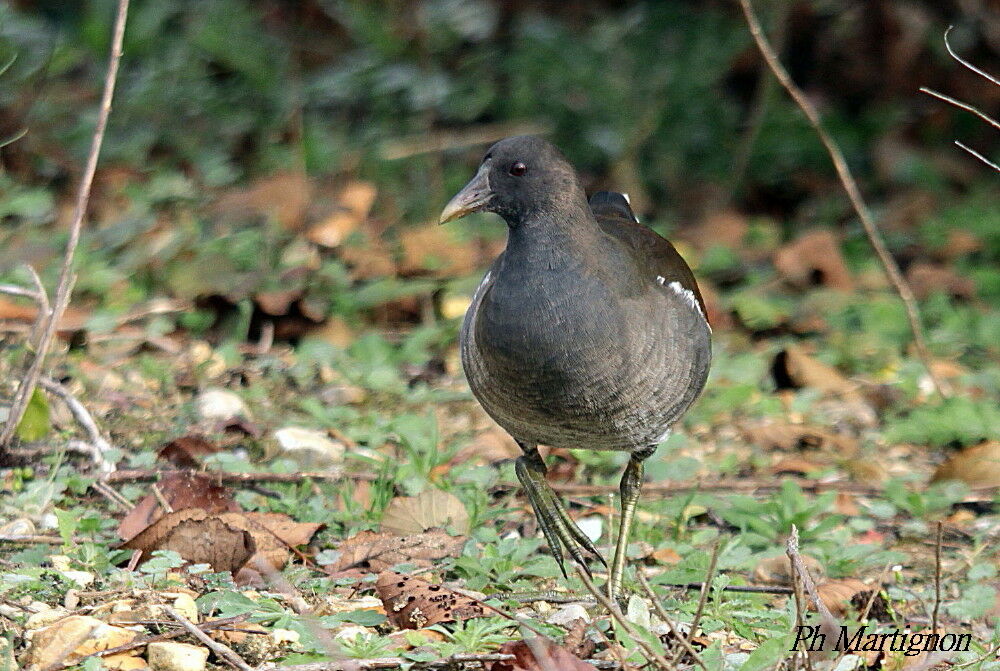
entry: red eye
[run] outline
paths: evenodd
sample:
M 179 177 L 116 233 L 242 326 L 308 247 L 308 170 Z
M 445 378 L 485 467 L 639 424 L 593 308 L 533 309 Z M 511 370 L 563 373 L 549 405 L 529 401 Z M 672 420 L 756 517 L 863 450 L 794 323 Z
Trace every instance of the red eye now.
M 522 162 L 519 161 L 512 164 L 509 169 L 509 173 L 513 176 L 519 177 L 525 175 L 527 171 L 527 166 Z

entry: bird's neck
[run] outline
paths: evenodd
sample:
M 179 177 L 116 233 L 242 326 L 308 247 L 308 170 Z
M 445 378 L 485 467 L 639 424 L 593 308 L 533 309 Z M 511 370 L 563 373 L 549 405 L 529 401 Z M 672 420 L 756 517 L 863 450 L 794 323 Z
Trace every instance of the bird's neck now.
M 505 254 L 506 260 L 523 271 L 533 269 L 542 271 L 559 269 L 563 270 L 582 264 L 588 256 L 594 254 L 599 248 L 599 238 L 603 234 L 585 202 L 581 207 L 561 207 L 558 213 L 542 210 L 509 227 L 508 241 Z

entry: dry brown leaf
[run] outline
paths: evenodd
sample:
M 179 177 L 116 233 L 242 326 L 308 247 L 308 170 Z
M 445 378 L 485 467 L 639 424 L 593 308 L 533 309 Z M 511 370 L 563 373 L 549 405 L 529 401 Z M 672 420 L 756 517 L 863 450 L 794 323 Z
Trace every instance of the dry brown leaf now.
M 289 314 L 292 304 L 304 296 L 304 289 L 300 287 L 295 288 L 266 291 L 259 292 L 254 295 L 254 301 L 263 313 L 272 316 L 284 316 Z
M 858 452 L 858 441 L 851 437 L 832 433 L 819 427 L 777 421 L 742 425 L 741 431 L 747 441 L 766 449 L 773 448 L 790 451 L 795 450 L 823 450 L 834 453 L 842 457 L 850 457 Z
M 155 550 L 174 550 L 187 562 L 208 564 L 217 572 L 229 571 L 235 574 L 257 550 L 254 537 L 246 528 L 246 524 L 234 524 L 234 518 L 246 519 L 236 513 L 211 513 L 201 509 L 191 508 L 166 515 L 121 546 L 128 549 L 139 550 L 145 555 Z
M 828 465 L 800 457 L 787 457 L 778 460 L 770 469 L 773 474 L 789 474 L 808 475 L 821 470 Z
M 831 232 L 824 230 L 813 230 L 805 233 L 793 241 L 779 248 L 774 255 L 774 265 L 779 274 L 792 285 L 802 288 L 819 285 L 842 291 L 853 291 L 854 283 L 841 254 L 838 242 Z
M 55 663 L 67 662 L 74 663 L 85 656 L 132 642 L 138 634 L 128 629 L 109 625 L 93 617 L 78 615 L 74 615 L 62 619 L 45 628 L 34 632 L 25 665 L 32 668 L 45 669 Z
M 197 508 L 210 513 L 234 512 L 240 510 L 239 506 L 232 500 L 228 489 L 217 484 L 209 477 L 197 474 L 180 473 L 169 475 L 156 484 L 163 497 L 175 512 L 191 508 Z M 139 502 L 126 516 L 119 525 L 118 535 L 126 541 L 134 537 L 162 517 L 166 512 L 155 495 L 150 493 Z
M 757 582 L 778 585 L 791 585 L 790 561 L 785 554 L 760 560 L 754 570 L 754 577 Z M 814 557 L 807 555 L 801 555 L 804 564 L 812 577 L 818 582 L 825 576 L 825 570 L 822 564 Z
M 344 246 L 338 253 L 342 261 L 350 267 L 351 280 L 363 280 L 376 279 L 394 275 L 396 271 L 396 265 L 391 254 L 382 241 L 378 239 L 368 239 L 356 244 L 352 243 Z
M 857 610 L 863 609 L 874 587 L 854 578 L 846 578 L 842 579 L 833 579 L 818 584 L 816 590 L 820 599 L 835 617 L 842 617 L 852 605 Z
M 835 368 L 813 358 L 796 345 L 789 345 L 777 355 L 771 369 L 779 388 L 796 388 L 807 387 L 816 389 L 827 394 L 834 394 L 853 399 L 860 397 L 856 384 L 845 377 Z
M 526 640 L 514 641 L 509 641 L 501 646 L 498 652 L 515 656 L 515 660 L 507 660 L 490 663 L 487 668 L 491 671 L 597 671 L 593 665 L 577 657 L 568 650 L 547 638 L 536 637 L 529 644 Z
M 37 318 L 38 310 L 36 306 L 15 301 L 0 297 L 0 322 L 9 321 L 26 325 L 34 324 Z M 63 334 L 82 330 L 92 314 L 78 307 L 69 306 L 61 317 L 57 331 Z
M 475 245 L 469 242 L 459 241 L 451 230 L 436 223 L 430 223 L 422 226 L 406 228 L 400 234 L 402 257 L 399 267 L 399 273 L 404 276 L 421 275 L 431 275 L 437 277 L 452 277 L 466 275 L 477 269 L 479 264 L 479 254 Z
M 705 250 L 718 246 L 738 250 L 744 248 L 744 240 L 749 228 L 747 218 L 742 214 L 734 210 L 721 210 L 710 214 L 694 226 L 684 228 L 678 236 L 688 241 L 699 250 Z
M 296 230 L 302 226 L 312 196 L 312 186 L 304 173 L 297 172 L 275 174 L 256 181 L 247 188 L 233 190 L 217 199 L 211 209 L 214 215 L 221 218 L 238 219 L 256 216 L 271 217 L 288 230 Z
M 173 440 L 161 447 L 157 455 L 158 459 L 166 461 L 182 469 L 197 469 L 200 465 L 200 457 L 216 453 L 220 450 L 217 444 L 210 442 L 203 436 L 195 434 L 189 434 Z
M 298 522 L 283 513 L 268 513 L 250 512 L 243 514 L 246 518 L 259 525 L 271 533 L 288 546 L 293 547 L 309 543 L 313 535 L 325 526 L 323 523 L 303 522 Z
M 388 505 L 383 516 L 381 525 L 383 530 L 403 536 L 420 533 L 433 528 L 450 528 L 462 535 L 469 531 L 469 516 L 463 503 L 452 494 L 436 489 L 429 489 L 414 497 L 395 497 Z
M 355 230 L 361 225 L 367 217 L 376 197 L 377 190 L 374 184 L 362 181 L 352 181 L 345 186 L 337 198 L 338 209 L 319 222 L 311 226 L 306 234 L 307 239 L 316 244 L 326 247 L 338 247 Z
M 337 549 L 341 554 L 337 562 L 327 567 L 329 572 L 337 572 L 357 568 L 368 569 L 374 572 L 384 571 L 397 564 L 410 563 L 418 567 L 429 567 L 441 559 L 458 556 L 461 552 L 467 539 L 463 536 L 451 536 L 442 530 L 436 529 L 423 533 L 418 533 L 402 537 L 384 532 L 363 531 L 342 542 Z
M 649 557 L 658 563 L 672 565 L 677 563 L 681 560 L 681 556 L 676 551 L 671 548 L 662 548 L 651 553 Z
M 932 478 L 932 482 L 951 480 L 958 480 L 974 487 L 981 487 L 1000 486 L 1000 441 L 990 441 L 973 446 L 968 447 L 950 457 L 938 467 Z
M 923 262 L 918 262 L 913 264 L 907 269 L 906 276 L 916 298 L 923 300 L 937 292 L 942 292 L 952 297 L 962 299 L 973 299 L 976 295 L 976 288 L 975 283 L 971 278 L 959 276 L 954 270 L 940 265 Z
M 379 574 L 376 584 L 376 592 L 383 602 L 387 616 L 394 625 L 402 629 L 422 629 L 437 623 L 459 621 L 488 615 L 485 608 L 473 599 L 453 591 L 417 578 L 390 571 Z

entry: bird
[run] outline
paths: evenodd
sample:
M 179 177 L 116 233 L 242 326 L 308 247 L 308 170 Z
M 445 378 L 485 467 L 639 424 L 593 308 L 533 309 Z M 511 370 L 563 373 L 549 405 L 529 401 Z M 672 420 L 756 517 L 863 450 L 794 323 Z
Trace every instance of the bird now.
M 644 475 L 644 464 L 703 390 L 712 360 L 711 331 L 702 297 L 691 269 L 670 242 L 639 222 L 624 194 L 602 190 L 588 199 L 575 168 L 553 144 L 537 136 L 514 136 L 499 141 L 487 151 L 472 179 L 443 207 L 440 224 L 480 211 L 498 214 L 507 224 L 507 242 L 474 293 L 460 332 L 460 355 L 471 391 L 483 408 L 516 442 L 523 453 L 515 461 L 515 470 L 552 554 L 567 579 L 563 550 L 591 577 L 588 554 L 608 568 L 606 588 L 612 599 L 620 598 L 628 542 Z M 546 480 L 546 467 L 537 446 L 557 448 L 625 451 L 631 456 L 620 481 L 621 509 L 619 531 L 610 567 Z

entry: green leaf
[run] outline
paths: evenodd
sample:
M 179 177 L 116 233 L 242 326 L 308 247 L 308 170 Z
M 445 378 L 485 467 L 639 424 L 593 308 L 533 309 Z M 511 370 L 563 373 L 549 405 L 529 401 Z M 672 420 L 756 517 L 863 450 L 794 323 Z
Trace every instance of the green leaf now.
M 46 395 L 37 387 L 33 392 L 32 396 L 18 425 L 16 432 L 17 437 L 24 442 L 31 442 L 41 440 L 51 431 L 50 410 Z
M 741 671 L 757 671 L 765 669 L 774 668 L 780 660 L 791 654 L 789 637 L 784 636 L 775 638 L 767 640 L 751 653 L 741 668 Z

